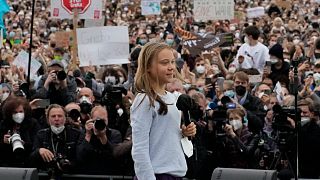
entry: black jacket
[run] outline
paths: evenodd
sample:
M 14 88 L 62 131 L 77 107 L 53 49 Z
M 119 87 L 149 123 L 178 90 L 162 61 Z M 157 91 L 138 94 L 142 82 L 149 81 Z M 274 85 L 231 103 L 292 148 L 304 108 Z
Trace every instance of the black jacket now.
M 106 145 L 103 145 L 98 138 L 94 135 L 92 135 L 90 142 L 84 139 L 77 149 L 77 155 L 81 172 L 87 174 L 116 174 L 120 171 L 117 169 L 118 165 L 113 155 L 113 149 L 114 145 L 122 142 L 122 138 L 120 132 L 117 130 L 111 129 L 107 129 L 107 135 L 108 141 Z
M 17 167 L 26 167 L 30 164 L 28 164 L 28 159 L 27 157 L 31 154 L 33 145 L 33 142 L 37 133 L 40 128 L 36 120 L 34 119 L 25 119 L 22 123 L 18 131 L 18 135 L 19 133 L 24 143 L 24 152 L 21 154 L 14 153 L 12 144 L 4 144 L 3 139 L 4 135 L 8 133 L 8 130 L 10 130 L 12 136 L 13 130 L 13 126 L 7 123 L 9 121 L 2 121 L 0 127 L 0 151 L 1 149 L 0 158 L 0 166 Z M 14 120 L 9 120 L 12 121 Z
M 57 135 L 52 132 L 50 128 L 43 129 L 38 132 L 33 145 L 33 151 L 30 157 L 33 166 L 42 169 L 47 170 L 47 168 L 55 168 L 56 163 L 54 162 L 49 163 L 45 163 L 39 153 L 39 148 L 45 148 L 51 151 L 55 156 L 55 158 L 60 154 L 63 158 L 68 159 L 71 163 L 71 167 L 65 170 L 71 172 L 75 170 L 76 166 L 76 146 L 81 142 L 83 137 L 84 137 L 78 129 L 73 128 L 66 126 L 63 132 Z
M 246 110 L 247 111 L 248 127 L 250 132 L 258 133 L 263 127 L 264 122 L 265 112 L 262 102 L 260 99 L 248 93 L 246 98 L 243 104 L 242 105 Z

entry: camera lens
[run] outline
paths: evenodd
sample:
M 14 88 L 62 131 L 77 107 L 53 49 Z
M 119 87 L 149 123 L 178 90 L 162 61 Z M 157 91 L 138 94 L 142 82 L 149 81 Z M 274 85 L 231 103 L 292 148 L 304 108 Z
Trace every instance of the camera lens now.
M 62 70 L 63 71 L 59 71 L 56 73 L 57 75 L 58 80 L 61 81 L 65 80 L 67 76 L 66 72 Z
M 96 129 L 100 131 L 104 130 L 106 127 L 106 125 L 103 119 L 96 119 L 95 123 L 94 124 L 95 129 Z

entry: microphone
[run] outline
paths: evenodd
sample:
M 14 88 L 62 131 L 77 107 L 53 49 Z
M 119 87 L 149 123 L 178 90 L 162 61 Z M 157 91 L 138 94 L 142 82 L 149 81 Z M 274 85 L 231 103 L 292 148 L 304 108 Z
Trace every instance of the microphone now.
M 181 94 L 178 98 L 176 103 L 176 107 L 179 108 L 177 109 L 183 112 L 183 119 L 186 126 L 188 126 L 191 122 L 190 118 L 190 114 L 189 112 L 191 108 L 191 106 L 193 103 L 193 101 L 191 97 L 185 94 Z

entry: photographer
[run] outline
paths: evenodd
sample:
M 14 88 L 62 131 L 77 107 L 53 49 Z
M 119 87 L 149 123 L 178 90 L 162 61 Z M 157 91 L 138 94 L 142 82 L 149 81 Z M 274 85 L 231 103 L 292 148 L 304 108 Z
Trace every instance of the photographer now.
M 61 61 L 56 60 L 52 60 L 48 65 L 48 74 L 43 76 L 42 77 L 39 82 L 37 91 L 38 97 L 36 98 L 46 99 L 50 99 L 50 103 L 53 104 L 58 104 L 64 106 L 69 103 L 75 101 L 76 95 L 76 83 L 74 77 L 66 75 L 64 71 L 64 66 Z
M 92 90 L 86 87 L 85 87 L 81 89 L 78 94 L 78 100 L 80 108 L 80 112 L 81 114 L 80 119 L 83 126 L 85 125 L 86 121 L 90 119 L 90 113 L 93 107 L 93 103 L 95 100 L 95 96 L 94 98 L 93 92 Z
M 53 177 L 58 178 L 62 173 L 67 172 L 72 172 L 75 170 L 76 150 L 76 145 L 80 142 L 81 132 L 78 130 L 65 125 L 66 119 L 66 113 L 65 109 L 61 105 L 53 104 L 48 107 L 47 112 L 47 117 L 50 128 L 43 129 L 38 132 L 34 142 L 33 148 L 33 152 L 30 158 L 33 165 L 34 166 L 45 170 L 49 170 Z
M 19 167 L 26 167 L 28 162 L 26 157 L 28 157 L 32 151 L 33 141 L 39 128 L 39 126 L 36 120 L 31 118 L 31 109 L 26 99 L 21 97 L 9 97 L 3 107 L 2 111 L 4 119 L 1 123 L 0 128 L 0 133 L 1 137 L 0 146 L 1 151 L 0 158 L 0 166 Z
M 77 157 L 79 158 L 79 162 L 83 172 L 90 174 L 114 174 L 118 171 L 116 170 L 117 165 L 113 157 L 113 146 L 118 143 L 122 142 L 122 140 L 120 132 L 116 130 L 108 128 L 108 114 L 105 108 L 101 106 L 97 106 L 92 109 L 91 114 L 92 119 L 86 121 L 85 127 L 86 129 L 85 138 L 82 142 L 77 148 Z
M 307 98 L 308 99 L 303 99 L 298 102 L 298 106 L 301 110 L 301 125 L 302 123 L 301 132 L 299 135 L 299 162 L 300 177 L 307 178 L 319 178 L 320 174 L 320 165 L 319 167 L 320 157 L 319 153 L 320 149 L 320 134 L 319 117 L 318 112 L 315 112 L 316 109 L 311 99 Z
M 217 160 L 218 166 L 222 167 L 239 168 L 248 168 L 253 158 L 253 154 L 258 144 L 259 138 L 259 134 L 251 134 L 248 130 L 247 126 L 244 123 L 245 110 L 238 108 L 232 109 L 227 110 L 227 115 L 228 121 L 226 125 L 225 123 L 224 129 L 226 136 L 224 139 L 224 147 L 215 147 L 220 149 L 220 155 Z

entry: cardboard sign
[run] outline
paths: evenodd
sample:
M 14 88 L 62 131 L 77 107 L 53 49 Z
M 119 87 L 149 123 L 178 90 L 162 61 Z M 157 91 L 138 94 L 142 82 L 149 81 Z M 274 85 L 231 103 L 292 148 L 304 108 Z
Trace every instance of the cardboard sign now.
M 223 20 L 227 19 L 229 20 L 234 19 L 234 1 L 232 0 L 194 0 L 194 10 L 193 8 L 194 16 L 195 20 L 199 21 L 218 20 Z
M 106 26 L 102 27 L 81 28 L 77 29 L 78 50 L 78 54 L 80 61 L 80 66 L 98 65 L 119 64 L 124 64 L 129 63 L 128 56 L 129 58 L 129 40 L 128 27 L 124 26 Z
M 265 15 L 265 11 L 264 7 L 257 7 L 253 8 L 248 8 L 247 11 L 247 17 L 249 18 L 253 18 L 260 17 Z
M 105 17 L 100 18 L 102 19 L 86 19 L 85 22 L 84 27 L 99 27 L 104 26 L 105 18 Z
M 141 3 L 141 9 L 142 15 L 160 15 L 161 11 L 160 2 L 162 0 L 142 0 Z
M 28 72 L 29 53 L 28 53 L 25 51 L 21 51 L 12 63 L 18 67 L 20 67 L 24 68 L 26 76 Z M 31 78 L 36 75 L 37 72 L 41 66 L 41 63 L 36 60 L 37 59 L 32 58 L 31 61 L 30 76 Z
M 72 8 L 78 8 L 80 9 L 79 14 L 79 19 L 101 19 L 102 17 L 102 9 L 103 5 L 102 0 L 82 0 L 81 2 L 77 2 L 80 0 L 50 0 L 51 4 L 51 17 L 53 18 L 66 19 L 72 19 L 73 15 Z
M 71 37 L 71 32 L 67 32 L 63 31 L 64 32 L 60 31 L 62 32 L 56 32 L 55 34 L 56 38 L 55 36 L 56 45 L 57 47 L 66 48 L 70 46 L 70 41 L 72 40 L 70 40 L 72 36 Z
M 258 83 L 262 82 L 262 75 L 261 74 L 259 75 L 249 75 L 249 82 L 252 83 Z
M 292 2 L 289 0 L 276 0 L 275 3 L 277 6 L 282 8 L 289 9 L 291 8 Z

